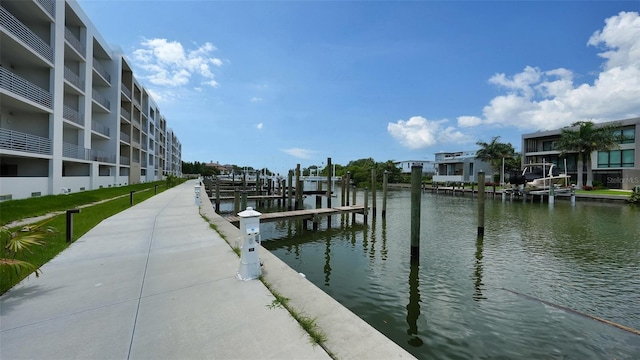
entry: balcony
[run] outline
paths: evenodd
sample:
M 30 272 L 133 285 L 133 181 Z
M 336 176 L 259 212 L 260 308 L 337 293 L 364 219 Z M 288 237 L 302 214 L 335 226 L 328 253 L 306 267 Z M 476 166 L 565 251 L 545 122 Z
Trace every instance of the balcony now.
M 123 132 L 120 132 L 120 140 L 126 143 L 129 143 L 130 145 L 130 136 L 127 134 Z
M 24 79 L 3 67 L 0 67 L 0 87 L 48 108 L 52 110 L 52 94 L 32 83 Z
M 71 121 L 81 126 L 84 126 L 84 115 L 77 111 L 65 105 L 64 107 L 63 105 L 63 118 L 67 120 Z
M 110 101 L 106 99 L 106 97 L 96 90 L 94 88 L 92 91 L 92 96 L 94 101 L 101 105 L 108 110 L 110 110 Z
M 65 28 L 65 39 L 84 59 L 86 52 L 85 46 L 80 42 L 80 41 L 71 31 L 71 30 L 66 27 Z
M 99 150 L 89 150 L 90 161 L 91 160 L 101 162 L 111 163 L 115 163 L 116 155 L 116 154 L 103 151 Z
M 128 99 L 131 100 L 132 96 L 131 90 L 128 88 L 123 84 L 121 86 L 122 93 L 123 92 Z
M 47 155 L 52 155 L 52 141 L 46 138 L 16 131 L 0 128 L 0 149 L 10 150 Z
M 95 71 L 99 74 L 110 84 L 111 82 L 111 75 L 107 72 L 99 61 L 94 57 L 93 60 L 93 66 Z
M 40 5 L 53 17 L 55 17 L 55 1 L 53 0 L 37 0 Z
M 70 69 L 69 68 L 65 66 L 64 69 L 64 79 L 82 91 L 84 91 L 85 83 L 81 78 Z
M 63 142 L 63 157 L 72 158 L 83 160 L 88 160 L 89 158 L 89 150 L 86 149 L 70 143 Z
M 131 122 L 131 116 L 130 112 L 125 109 L 126 108 L 121 107 L 121 117 L 128 121 L 130 124 Z
M 50 62 L 53 63 L 53 48 L 46 43 L 26 26 L 0 5 L 0 24 L 9 32 L 21 40 L 37 53 L 41 55 Z
M 121 156 L 120 157 L 120 164 L 123 165 L 130 165 L 130 159 L 129 157 Z
M 107 136 L 105 137 L 110 137 L 110 128 L 102 124 L 97 122 L 94 120 L 91 125 L 91 129 L 96 132 L 100 134 Z

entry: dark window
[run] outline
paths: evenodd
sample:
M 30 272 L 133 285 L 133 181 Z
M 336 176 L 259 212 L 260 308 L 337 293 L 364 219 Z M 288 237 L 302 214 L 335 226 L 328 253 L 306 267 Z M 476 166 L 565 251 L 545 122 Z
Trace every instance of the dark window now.
M 598 167 L 601 168 L 626 167 L 634 167 L 634 158 L 635 154 L 633 149 L 628 149 L 626 150 L 614 150 L 607 152 L 598 152 Z

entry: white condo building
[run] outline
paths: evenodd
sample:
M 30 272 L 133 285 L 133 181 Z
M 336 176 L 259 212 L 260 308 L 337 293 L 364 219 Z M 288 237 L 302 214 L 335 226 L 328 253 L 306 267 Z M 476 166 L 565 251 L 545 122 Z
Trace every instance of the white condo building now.
M 14 199 L 87 190 L 159 180 L 166 174 L 181 175 L 181 145 L 175 133 L 167 127 L 167 121 L 145 88 L 137 81 L 127 60 L 120 50 L 110 48 L 92 24 L 77 2 L 72 0 L 0 0 L 0 200 Z

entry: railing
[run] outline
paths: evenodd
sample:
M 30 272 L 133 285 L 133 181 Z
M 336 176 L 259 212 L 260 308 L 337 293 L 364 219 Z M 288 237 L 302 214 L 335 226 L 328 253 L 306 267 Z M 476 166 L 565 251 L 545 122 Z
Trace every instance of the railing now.
M 126 142 L 126 143 L 130 143 L 130 136 L 127 134 L 123 132 L 120 132 L 120 140 Z
M 121 84 L 121 88 L 123 93 L 127 96 L 130 101 L 132 97 L 132 93 L 130 89 L 128 88 L 123 84 Z
M 72 70 L 65 66 L 64 69 L 64 79 L 68 81 L 84 92 L 85 82 L 75 73 Z
M 106 109 L 110 110 L 110 101 L 105 98 L 104 95 L 103 95 L 96 90 L 94 89 L 93 88 L 92 93 L 93 99 L 97 101 L 99 104 L 103 105 Z
M 115 163 L 116 155 L 116 154 L 103 151 L 99 150 L 89 150 L 89 152 L 90 160 L 102 162 L 113 163 Z
M 129 157 L 121 156 L 120 157 L 120 164 L 123 165 L 130 165 L 130 159 Z
M 8 70 L 3 67 L 0 67 L 0 87 L 8 90 L 18 95 L 26 98 L 34 102 L 44 106 L 50 109 L 52 108 L 52 94 L 47 91 L 28 81 Z
M 126 108 L 121 107 L 121 116 L 129 122 L 131 122 L 131 116 L 130 112 L 125 109 Z
M 74 144 L 63 142 L 63 157 L 73 158 L 78 159 L 84 160 L 88 160 L 88 150 L 80 147 Z
M 79 125 L 84 126 L 84 115 L 79 112 L 65 105 L 64 107 L 63 105 L 63 118 L 73 122 Z
M 104 68 L 97 58 L 93 57 L 93 66 L 96 71 L 110 84 L 111 82 L 111 76 Z
M 55 17 L 55 1 L 53 0 L 38 0 L 38 1 L 43 8 L 53 17 Z
M 53 48 L 34 33 L 26 26 L 0 5 L 0 26 L 4 27 L 9 32 L 19 38 L 30 47 L 49 61 L 53 63 Z
M 46 138 L 16 131 L 0 128 L 0 148 L 10 150 L 41 154 L 48 155 L 52 155 L 52 141 Z
M 141 166 L 143 167 L 147 167 L 147 163 L 146 158 L 142 158 L 141 161 Z
M 110 128 L 102 124 L 95 121 L 93 121 L 91 125 L 92 130 L 108 137 L 110 136 Z
M 85 57 L 86 50 L 85 47 L 80 41 L 71 31 L 69 28 L 65 27 L 65 40 L 76 50 L 83 56 L 81 57 Z

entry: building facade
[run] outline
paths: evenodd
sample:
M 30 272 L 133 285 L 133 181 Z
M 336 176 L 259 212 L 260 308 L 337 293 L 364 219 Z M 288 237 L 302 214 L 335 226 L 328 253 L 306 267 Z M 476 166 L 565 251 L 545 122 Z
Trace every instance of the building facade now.
M 640 140 L 638 134 L 640 127 L 640 118 L 634 118 L 606 123 L 620 125 L 615 131 L 625 139 L 616 148 L 609 151 L 594 151 L 591 155 L 594 182 L 598 182 L 611 189 L 618 189 L 631 190 L 636 186 L 640 186 Z M 577 183 L 578 171 L 577 167 L 578 159 L 578 153 L 569 153 L 562 157 L 557 147 L 561 136 L 562 129 L 556 129 L 522 135 L 523 165 L 530 163 L 540 163 L 545 162 L 554 164 L 560 169 L 570 175 L 572 183 Z M 586 181 L 586 161 L 581 172 L 584 184 Z
M 440 152 L 435 154 L 435 159 L 436 175 L 433 176 L 433 182 L 442 182 L 446 183 L 453 182 L 459 182 L 472 183 L 477 182 L 476 175 L 479 171 L 483 171 L 489 175 L 491 168 L 490 164 L 481 160 L 476 158 L 477 151 L 460 151 L 458 152 Z M 492 181 L 488 177 L 486 181 Z
M 403 174 L 410 174 L 412 165 L 422 163 L 422 173 L 425 175 L 432 175 L 436 173 L 435 161 L 423 160 L 406 160 L 404 161 L 395 162 L 396 167 L 400 169 Z
M 122 52 L 108 46 L 76 1 L 32 0 L 0 0 L 0 199 L 4 200 L 88 190 L 158 180 L 166 174 L 181 175 L 181 144 L 148 92 L 136 79 L 130 65 Z

